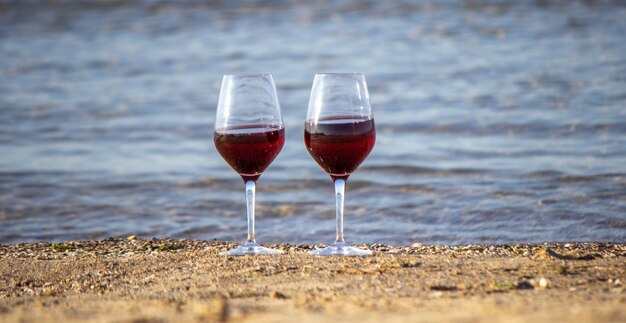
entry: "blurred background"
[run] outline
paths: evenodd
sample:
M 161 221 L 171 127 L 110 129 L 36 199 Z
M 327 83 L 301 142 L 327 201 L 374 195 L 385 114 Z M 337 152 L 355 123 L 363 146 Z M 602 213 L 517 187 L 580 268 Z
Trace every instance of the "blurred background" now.
M 365 72 L 377 122 L 378 138 L 374 151 L 349 181 L 346 204 L 346 235 L 348 242 L 449 244 L 569 241 L 626 241 L 626 1 L 196 1 L 0 0 L 0 242 L 55 241 L 128 236 L 244 240 L 246 224 L 243 183 L 214 150 L 212 139 L 214 117 L 222 74 L 273 73 L 286 124 L 287 142 L 281 154 L 260 179 L 257 189 L 257 229 L 259 242 L 328 243 L 334 239 L 334 202 L 330 179 L 309 156 L 303 145 L 303 124 L 313 75 L 317 72 Z

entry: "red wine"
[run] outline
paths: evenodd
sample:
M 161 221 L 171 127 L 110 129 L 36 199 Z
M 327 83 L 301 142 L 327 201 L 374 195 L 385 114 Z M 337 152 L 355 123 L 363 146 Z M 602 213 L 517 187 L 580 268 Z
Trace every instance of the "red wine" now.
M 214 134 L 214 140 L 217 150 L 224 159 L 242 178 L 246 182 L 250 180 L 256 181 L 262 173 L 271 163 L 279 153 L 283 147 L 285 139 L 285 135 L 284 128 L 271 128 L 260 126 L 239 126 L 216 130 Z
M 373 148 L 376 139 L 374 119 L 366 119 L 360 116 L 340 116 L 342 117 L 322 118 L 315 124 L 311 119 L 305 123 L 305 130 L 304 135 L 305 143 L 310 154 L 325 171 L 330 174 L 333 180 L 340 178 L 347 179 L 350 174 L 365 160 Z

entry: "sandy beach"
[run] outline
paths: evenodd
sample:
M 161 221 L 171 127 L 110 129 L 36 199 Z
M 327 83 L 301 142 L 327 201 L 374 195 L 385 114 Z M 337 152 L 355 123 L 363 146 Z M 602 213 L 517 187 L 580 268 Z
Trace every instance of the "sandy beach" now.
M 323 321 L 370 322 L 444 321 L 449 322 L 495 321 L 508 322 L 541 320 L 592 322 L 626 321 L 626 245 L 585 243 L 525 245 L 409 246 L 365 245 L 376 252 L 373 257 L 312 257 L 305 252 L 320 246 L 298 245 L 269 245 L 286 251 L 283 256 L 225 257 L 217 254 L 235 245 L 226 242 L 190 240 L 147 240 L 132 238 L 58 243 L 25 243 L 0 246 L 0 322 L 80 321 L 111 322 L 229 321 L 236 322 L 319 322 Z

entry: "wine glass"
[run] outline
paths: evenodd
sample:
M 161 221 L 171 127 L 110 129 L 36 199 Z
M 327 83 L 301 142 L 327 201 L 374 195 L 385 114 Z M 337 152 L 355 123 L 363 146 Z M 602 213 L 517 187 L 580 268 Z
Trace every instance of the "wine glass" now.
M 279 153 L 284 145 L 285 135 L 279 104 L 273 79 L 270 74 L 260 74 L 256 75 L 224 75 L 216 115 L 214 142 L 217 150 L 223 158 L 241 177 L 245 184 L 247 207 L 247 219 L 248 231 L 246 243 L 235 249 L 220 253 L 220 255 L 274 254 L 279 254 L 283 251 L 263 247 L 258 245 L 255 240 L 255 194 L 256 182 L 263 172 L 271 163 Z
M 313 84 L 309 102 L 305 125 L 304 138 L 307 149 L 312 157 L 330 176 L 334 183 L 336 202 L 336 240 L 331 246 L 309 252 L 314 255 L 340 255 L 351 256 L 372 255 L 371 251 L 348 246 L 344 241 L 343 224 L 344 192 L 347 179 L 366 158 L 373 148 L 376 136 L 373 116 L 370 104 L 368 91 L 364 75 L 360 73 L 326 73 L 316 74 Z

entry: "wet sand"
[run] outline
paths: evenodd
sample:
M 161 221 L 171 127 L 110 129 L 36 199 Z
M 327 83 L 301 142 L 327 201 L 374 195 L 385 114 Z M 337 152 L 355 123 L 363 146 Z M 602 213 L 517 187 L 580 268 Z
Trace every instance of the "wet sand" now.
M 314 257 L 305 254 L 309 250 L 320 246 L 296 245 L 272 245 L 285 251 L 286 255 L 253 257 L 222 257 L 217 253 L 235 245 L 223 242 L 184 240 L 145 240 L 132 237 L 128 239 L 115 239 L 54 244 L 46 243 L 0 245 L 0 322 L 64 321 L 131 322 L 214 321 L 251 322 L 318 322 L 334 320 L 340 322 L 475 321 L 505 322 L 547 320 L 589 322 L 626 321 L 626 244 L 578 244 L 431 246 L 402 246 L 366 245 L 376 252 L 375 256 L 362 258 Z

